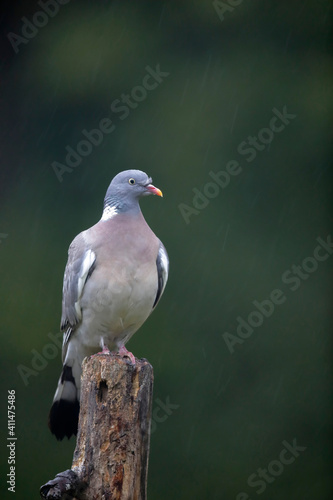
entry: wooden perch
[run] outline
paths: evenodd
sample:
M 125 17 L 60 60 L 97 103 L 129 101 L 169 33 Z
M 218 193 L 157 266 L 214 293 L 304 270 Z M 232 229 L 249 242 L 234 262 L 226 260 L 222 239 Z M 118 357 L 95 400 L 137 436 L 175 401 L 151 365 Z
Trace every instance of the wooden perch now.
M 50 500 L 54 499 L 61 500 L 73 499 L 80 500 L 146 500 L 148 463 L 153 382 L 153 369 L 146 359 L 136 360 L 135 366 L 126 358 L 116 355 L 98 354 L 84 359 L 83 366 L 79 423 L 77 441 L 71 470 L 59 474 L 40 489 L 41 497 Z

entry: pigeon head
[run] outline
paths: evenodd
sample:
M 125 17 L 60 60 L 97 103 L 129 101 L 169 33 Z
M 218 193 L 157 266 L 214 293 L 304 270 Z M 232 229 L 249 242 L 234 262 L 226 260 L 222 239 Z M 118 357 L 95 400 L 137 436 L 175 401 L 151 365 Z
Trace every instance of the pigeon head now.
M 132 169 L 121 172 L 114 177 L 109 186 L 104 201 L 104 210 L 102 219 L 106 220 L 114 215 L 118 213 L 130 212 L 136 212 L 140 210 L 139 205 L 139 198 L 152 194 L 163 196 L 161 190 L 153 186 L 151 177 L 139 170 Z

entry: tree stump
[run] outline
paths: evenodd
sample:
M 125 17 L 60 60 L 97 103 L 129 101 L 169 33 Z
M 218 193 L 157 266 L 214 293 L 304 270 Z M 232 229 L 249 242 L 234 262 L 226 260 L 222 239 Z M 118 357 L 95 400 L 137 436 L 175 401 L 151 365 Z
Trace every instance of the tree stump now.
M 146 359 L 136 360 L 135 366 L 126 358 L 117 355 L 100 353 L 85 359 L 82 366 L 83 371 L 82 376 L 79 423 L 76 447 L 71 470 L 58 474 L 55 479 L 41 487 L 41 496 L 46 499 L 109 500 L 146 500 L 149 447 L 153 382 L 153 369 Z

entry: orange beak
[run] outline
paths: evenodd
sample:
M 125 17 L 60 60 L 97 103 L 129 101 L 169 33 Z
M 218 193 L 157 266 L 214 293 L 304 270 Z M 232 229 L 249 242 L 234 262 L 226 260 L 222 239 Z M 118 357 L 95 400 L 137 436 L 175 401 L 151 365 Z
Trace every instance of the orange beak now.
M 161 197 L 163 197 L 162 191 L 151 184 L 150 183 L 147 187 L 146 185 L 147 190 L 152 193 L 152 194 L 157 195 Z

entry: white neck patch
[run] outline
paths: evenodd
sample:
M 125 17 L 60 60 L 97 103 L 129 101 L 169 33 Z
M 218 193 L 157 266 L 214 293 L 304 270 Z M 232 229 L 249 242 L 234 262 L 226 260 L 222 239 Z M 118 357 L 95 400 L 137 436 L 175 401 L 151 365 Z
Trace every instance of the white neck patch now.
M 117 215 L 118 212 L 115 206 L 110 206 L 108 205 L 104 208 L 101 220 L 104 221 L 110 220 L 112 218 L 116 215 Z

